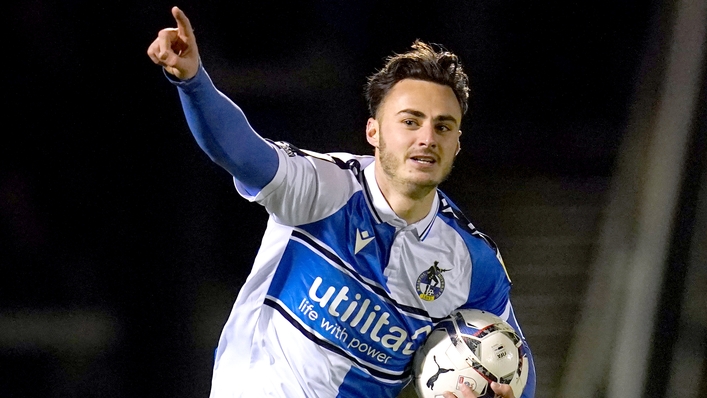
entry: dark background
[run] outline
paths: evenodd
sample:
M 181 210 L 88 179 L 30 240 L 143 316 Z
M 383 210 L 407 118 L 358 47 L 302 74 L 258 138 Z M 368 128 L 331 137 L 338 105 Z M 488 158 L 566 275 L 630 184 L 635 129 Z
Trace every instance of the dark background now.
M 33 1 L 12 2 L 2 11 L 10 22 L 4 33 L 4 138 L 0 147 L 0 320 L 0 331 L 10 336 L 13 325 L 33 324 L 19 343 L 7 338 L 0 341 L 0 397 L 38 396 L 195 397 L 208 395 L 213 354 L 220 329 L 255 256 L 267 216 L 262 209 L 239 198 L 227 173 L 212 164 L 191 139 L 175 90 L 145 53 L 160 28 L 175 26 L 168 2 Z M 659 8 L 648 1 L 599 2 L 423 1 L 299 1 L 260 0 L 256 2 L 192 1 L 177 2 L 193 23 L 205 67 L 218 87 L 242 107 L 255 129 L 268 138 L 290 141 L 300 147 L 320 151 L 371 152 L 363 137 L 367 113 L 362 93 L 365 80 L 393 52 L 404 52 L 416 38 L 441 44 L 460 55 L 472 82 L 472 107 L 463 125 L 462 152 L 446 189 L 453 198 L 456 185 L 529 176 L 572 179 L 610 177 Z M 482 198 L 457 200 L 471 218 Z

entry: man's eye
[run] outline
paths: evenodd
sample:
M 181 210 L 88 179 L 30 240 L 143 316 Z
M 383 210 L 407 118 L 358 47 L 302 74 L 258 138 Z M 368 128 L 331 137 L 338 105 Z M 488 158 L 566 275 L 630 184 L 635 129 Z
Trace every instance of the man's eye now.
M 402 122 L 407 126 L 415 126 L 416 124 L 417 123 L 413 120 L 409 119 L 406 119 Z
M 447 125 L 440 125 L 436 127 L 439 131 L 448 132 L 446 131 L 451 131 L 451 127 L 450 129 Z

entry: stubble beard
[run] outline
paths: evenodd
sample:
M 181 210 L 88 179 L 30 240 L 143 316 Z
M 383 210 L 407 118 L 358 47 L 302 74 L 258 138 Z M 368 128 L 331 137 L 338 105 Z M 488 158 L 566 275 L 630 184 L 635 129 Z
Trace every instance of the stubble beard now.
M 453 167 L 453 161 L 443 171 L 441 176 L 438 180 L 429 178 L 427 181 L 420 181 L 406 178 L 398 174 L 397 167 L 400 163 L 393 152 L 388 151 L 381 131 L 380 134 L 378 152 L 381 168 L 391 182 L 405 190 L 405 194 L 411 197 L 424 197 L 431 191 L 437 188 L 437 186 L 447 179 Z

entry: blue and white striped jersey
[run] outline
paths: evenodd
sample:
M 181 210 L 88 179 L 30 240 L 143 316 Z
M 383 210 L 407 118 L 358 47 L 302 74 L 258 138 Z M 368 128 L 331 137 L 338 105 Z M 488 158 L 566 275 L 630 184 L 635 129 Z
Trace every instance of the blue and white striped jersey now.
M 275 177 L 253 197 L 237 180 L 236 185 L 241 195 L 264 206 L 271 216 L 250 275 L 242 288 L 220 338 L 214 369 L 211 398 L 240 397 L 395 397 L 409 380 L 412 355 L 439 321 L 457 308 L 478 308 L 500 315 L 516 326 L 509 300 L 510 283 L 500 256 L 492 241 L 474 229 L 450 200 L 439 190 L 429 214 L 419 222 L 409 225 L 392 211 L 376 183 L 373 157 L 340 153 L 325 155 L 299 150 L 285 143 L 274 143 L 280 161 Z M 532 366 L 528 385 L 535 382 Z

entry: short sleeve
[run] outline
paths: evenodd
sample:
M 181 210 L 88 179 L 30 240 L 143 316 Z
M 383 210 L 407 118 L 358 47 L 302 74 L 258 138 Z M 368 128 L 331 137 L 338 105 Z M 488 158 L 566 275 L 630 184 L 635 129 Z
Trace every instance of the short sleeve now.
M 246 199 L 260 204 L 282 224 L 293 226 L 305 224 L 320 220 L 332 214 L 342 207 L 354 193 L 361 189 L 357 179 L 343 161 L 335 161 L 331 156 L 322 154 L 315 154 L 311 152 L 293 151 L 285 147 L 274 145 L 277 150 L 279 163 L 277 171 L 273 179 L 254 196 L 250 194 L 239 182 L 235 181 L 236 187 L 240 195 Z

